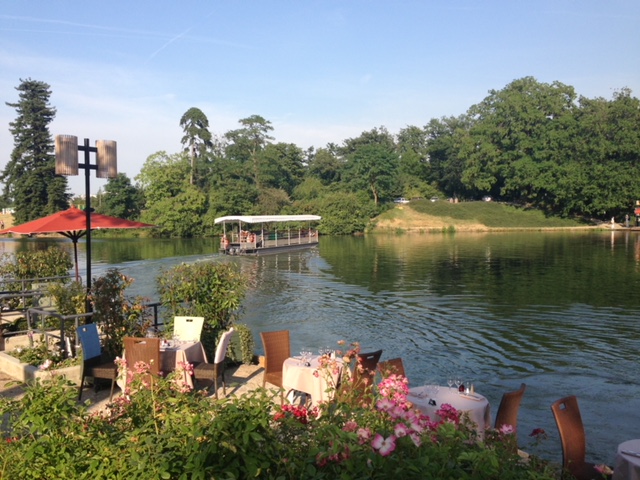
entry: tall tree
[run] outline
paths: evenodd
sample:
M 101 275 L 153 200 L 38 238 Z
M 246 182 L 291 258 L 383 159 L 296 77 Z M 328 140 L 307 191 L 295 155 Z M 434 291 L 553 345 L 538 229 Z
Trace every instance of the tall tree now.
M 213 147 L 212 136 L 209 130 L 209 121 L 205 114 L 198 108 L 192 107 L 185 112 L 180 120 L 180 125 L 183 129 L 184 133 L 181 142 L 184 147 L 184 151 L 190 152 L 191 158 L 191 169 L 190 184 L 194 185 L 194 180 L 196 168 L 196 159 L 205 156 L 207 148 Z
M 253 115 L 238 121 L 243 128 L 227 132 L 224 137 L 231 142 L 227 147 L 227 156 L 232 159 L 243 163 L 245 162 L 250 163 L 250 167 L 254 183 L 260 188 L 260 158 L 259 154 L 273 138 L 268 133 L 273 130 L 271 122 L 258 115 Z
M 67 192 L 67 181 L 65 177 L 55 175 L 55 158 L 53 154 L 53 143 L 48 126 L 55 116 L 56 110 L 49 103 L 51 92 L 48 84 L 30 79 L 22 80 L 20 85 L 15 89 L 19 91 L 19 101 L 15 103 L 5 102 L 9 106 L 16 109 L 17 115 L 16 120 L 10 123 L 10 131 L 14 138 L 14 147 L 10 159 L 0 177 L 0 181 L 4 182 L 4 201 L 13 205 L 15 223 L 23 223 L 67 208 L 70 196 Z

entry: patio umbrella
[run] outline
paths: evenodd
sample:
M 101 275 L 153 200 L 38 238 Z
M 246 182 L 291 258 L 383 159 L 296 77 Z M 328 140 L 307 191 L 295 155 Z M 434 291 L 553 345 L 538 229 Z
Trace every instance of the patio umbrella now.
M 77 251 L 77 243 L 79 239 L 86 235 L 86 215 L 85 211 L 73 206 L 71 208 L 54 214 L 19 225 L 8 228 L 0 231 L 0 235 L 10 233 L 28 235 L 51 233 L 58 233 L 71 239 L 74 246 L 74 253 L 76 281 L 79 280 L 78 260 Z M 155 227 L 154 225 L 118 218 L 91 212 L 90 217 L 91 230 L 108 229 L 119 229 L 146 228 Z

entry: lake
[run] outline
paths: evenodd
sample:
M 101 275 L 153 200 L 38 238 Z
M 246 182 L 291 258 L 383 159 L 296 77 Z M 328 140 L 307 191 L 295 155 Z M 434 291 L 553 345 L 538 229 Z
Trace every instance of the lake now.
M 522 381 L 528 384 L 519 415 L 519 446 L 560 462 L 561 449 L 550 404 L 566 395 L 577 395 L 587 435 L 587 455 L 590 460 L 612 464 L 618 443 L 638 436 L 640 414 L 638 357 L 640 350 L 640 237 L 637 232 L 619 231 L 425 234 L 322 238 L 318 249 L 260 257 L 218 257 L 218 239 L 169 240 L 93 238 L 93 275 L 98 276 L 115 266 L 136 280 L 130 292 L 156 300 L 155 279 L 161 270 L 180 263 L 207 260 L 236 262 L 252 283 L 244 305 L 243 321 L 253 329 L 258 353 L 262 353 L 259 331 L 290 329 L 293 352 L 333 345 L 338 339 L 361 342 L 363 351 L 383 349 L 383 359 L 402 356 L 412 385 L 434 380 L 445 386 L 448 372 L 454 372 L 475 384 L 476 390 L 489 398 L 494 417 L 503 392 L 516 389 Z M 69 240 L 0 240 L 0 253 L 54 243 L 72 252 Z M 550 437 L 538 447 L 529 447 L 529 433 L 535 428 L 544 428 Z M 84 269 L 84 244 L 79 245 L 81 274 Z

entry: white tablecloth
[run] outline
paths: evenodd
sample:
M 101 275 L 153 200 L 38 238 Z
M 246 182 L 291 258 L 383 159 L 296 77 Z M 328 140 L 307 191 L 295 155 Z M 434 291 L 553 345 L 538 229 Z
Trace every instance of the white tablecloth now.
M 187 363 L 201 363 L 207 361 L 205 350 L 201 342 L 192 342 L 190 343 L 183 343 L 174 347 L 169 348 L 161 347 L 160 352 L 160 370 L 164 377 L 176 370 L 180 362 Z M 117 382 L 119 387 L 124 390 L 125 380 L 124 382 L 126 372 L 121 372 Z M 184 376 L 184 382 L 192 388 L 194 387 L 193 378 L 185 373 Z M 123 351 L 123 358 L 125 358 Z
M 334 387 L 338 376 L 333 377 L 329 382 L 326 376 L 326 370 L 322 369 L 318 371 L 318 377 L 313 374 L 319 367 L 318 356 L 313 356 L 309 362 L 310 366 L 304 365 L 299 358 L 288 358 L 283 364 L 283 386 L 285 391 L 294 390 L 305 393 L 311 396 L 311 402 L 312 406 L 317 406 L 320 402 L 330 400 L 330 395 L 334 392 L 327 392 L 328 387 Z
M 640 454 L 640 439 L 634 439 L 621 443 L 618 447 L 614 468 L 613 480 L 640 480 L 640 457 L 622 453 L 624 451 L 634 452 Z
M 426 393 L 425 386 L 411 388 L 408 398 L 420 411 L 429 416 L 432 420 L 440 418 L 436 415 L 436 411 L 441 408 L 442 404 L 448 404 L 460 411 L 467 412 L 470 419 L 477 425 L 478 433 L 482 437 L 485 429 L 491 427 L 491 418 L 490 405 L 487 399 L 483 396 L 477 393 L 474 394 L 476 398 L 472 398 L 459 394 L 456 389 L 441 386 L 437 394 L 421 398 L 417 396 L 422 393 Z M 429 398 L 435 399 L 436 405 L 429 405 Z

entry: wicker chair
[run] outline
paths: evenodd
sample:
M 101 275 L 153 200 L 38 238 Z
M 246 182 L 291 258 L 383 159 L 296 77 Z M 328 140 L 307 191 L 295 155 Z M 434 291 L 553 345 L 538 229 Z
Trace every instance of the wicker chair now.
M 149 365 L 151 374 L 158 375 L 160 370 L 160 344 L 161 340 L 157 338 L 129 337 L 124 337 L 125 359 L 129 367 L 133 367 L 137 362 L 143 362 Z
M 175 316 L 174 318 L 173 337 L 183 341 L 200 341 L 200 339 L 204 321 L 204 317 Z
M 224 374 L 226 357 L 226 353 L 233 334 L 235 332 L 234 328 L 230 328 L 229 330 L 223 333 L 216 348 L 214 363 L 201 363 L 194 367 L 194 376 L 197 381 L 207 380 L 213 384 L 215 391 L 215 398 L 218 399 L 218 378 L 221 376 L 223 388 L 223 393 L 226 397 L 226 383 Z
M 404 366 L 402 358 L 398 357 L 384 361 L 378 363 L 378 368 L 383 374 L 392 375 L 390 374 L 400 375 L 406 377 Z
M 494 427 L 498 429 L 505 425 L 511 425 L 516 431 L 517 429 L 518 413 L 522 399 L 526 389 L 526 384 L 522 382 L 519 389 L 511 392 L 507 392 L 503 394 L 496 416 Z
M 586 462 L 586 437 L 576 396 L 568 396 L 560 399 L 553 403 L 551 407 L 561 439 L 563 455 L 563 470 L 569 475 L 563 475 L 563 478 L 574 478 L 577 480 L 587 480 L 597 478 L 610 478 L 610 476 L 604 476 L 594 468 L 594 464 Z
M 283 364 L 285 360 L 291 356 L 290 349 L 290 335 L 288 330 L 281 331 L 261 332 L 261 337 L 264 349 L 264 365 L 263 388 L 267 382 L 283 389 Z M 284 403 L 284 391 L 281 390 L 281 403 Z
M 95 379 L 111 379 L 111 387 L 109 401 L 112 401 L 113 391 L 117 376 L 117 367 L 113 361 L 107 361 L 103 359 L 99 336 L 96 324 L 92 324 L 82 325 L 77 328 L 77 334 L 82 346 L 83 361 L 82 366 L 82 372 L 79 390 L 78 401 L 81 400 L 83 386 L 85 377 L 93 377 L 95 383 Z

